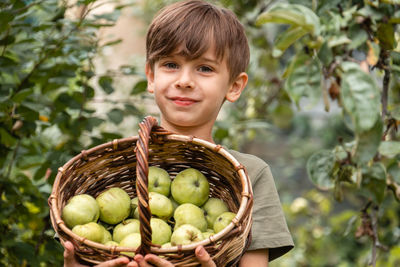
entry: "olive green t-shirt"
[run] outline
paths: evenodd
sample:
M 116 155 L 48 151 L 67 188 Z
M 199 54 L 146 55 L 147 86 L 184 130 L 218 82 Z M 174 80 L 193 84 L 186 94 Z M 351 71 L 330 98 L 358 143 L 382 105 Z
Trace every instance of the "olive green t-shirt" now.
M 269 253 L 269 262 L 283 255 L 293 248 L 294 244 L 285 219 L 278 194 L 272 174 L 268 164 L 261 159 L 253 155 L 241 153 L 233 150 L 228 150 L 246 169 L 252 185 L 254 202 L 252 215 L 253 223 L 251 231 L 252 237 L 248 250 L 264 249 L 268 247 Z

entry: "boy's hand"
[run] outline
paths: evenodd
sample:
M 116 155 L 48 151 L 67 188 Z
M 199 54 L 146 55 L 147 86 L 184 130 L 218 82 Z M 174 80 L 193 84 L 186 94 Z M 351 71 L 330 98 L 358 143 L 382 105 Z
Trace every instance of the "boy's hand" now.
M 135 256 L 136 265 L 130 265 L 133 267 L 150 267 L 154 266 L 159 267 L 173 267 L 174 265 L 168 261 L 157 256 L 153 254 L 148 254 L 144 257 L 139 254 Z M 198 246 L 195 251 L 196 256 L 202 267 L 216 267 L 215 263 L 213 261 L 207 252 L 203 247 L 204 246 Z
M 80 264 L 76 259 L 74 253 L 74 247 L 72 243 L 68 241 L 67 240 L 64 244 L 64 249 L 65 247 L 64 254 L 64 267 L 88 267 L 88 266 Z M 134 266 L 132 261 L 129 265 L 126 265 L 129 263 L 129 259 L 125 257 L 120 257 L 122 258 L 119 258 L 104 262 L 98 265 L 95 266 L 100 267 L 105 267 L 122 266 Z
M 207 251 L 205 250 L 203 246 L 197 246 L 195 252 L 197 258 L 201 264 L 202 267 L 216 267 L 216 265 L 209 255 Z

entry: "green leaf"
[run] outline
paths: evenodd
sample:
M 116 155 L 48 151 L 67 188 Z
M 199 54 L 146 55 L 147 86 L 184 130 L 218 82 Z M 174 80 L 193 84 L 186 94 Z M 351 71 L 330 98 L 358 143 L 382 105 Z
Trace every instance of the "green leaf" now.
M 13 19 L 14 18 L 13 13 L 7 10 L 3 10 L 1 11 L 0 12 L 0 34 L 5 31 L 5 30 L 9 28 L 10 23 Z
M 90 117 L 87 119 L 87 123 L 86 128 L 88 131 L 92 131 L 93 129 L 94 128 L 104 122 L 104 120 L 96 117 Z
M 377 152 L 381 141 L 383 130 L 383 125 L 382 120 L 378 119 L 373 127 L 369 130 L 364 132 L 360 132 L 356 133 L 356 144 L 353 151 L 353 157 L 356 162 L 360 164 L 364 164 L 373 159 Z
M 280 34 L 275 42 L 273 53 L 274 58 L 275 57 L 280 57 L 286 50 L 289 47 L 296 41 L 307 33 L 304 29 L 300 27 L 292 26 L 287 30 Z
M 36 171 L 34 175 L 34 180 L 39 180 L 45 177 L 45 176 L 47 169 L 51 166 L 46 162 L 42 164 Z
M 116 40 L 110 41 L 102 45 L 102 47 L 111 46 L 118 44 L 122 42 L 122 39 L 118 39 Z
M 381 0 L 382 3 L 390 4 L 395 5 L 399 5 L 400 4 L 400 0 Z
M 320 66 L 318 60 L 311 57 L 311 56 L 301 53 L 296 55 L 289 67 L 287 71 L 287 78 L 285 82 L 285 89 L 294 103 L 299 107 L 299 102 L 302 97 L 307 97 L 310 102 L 305 108 L 309 108 L 313 106 L 320 100 L 322 93 L 321 83 L 322 81 L 322 74 Z
M 0 39 L 0 46 L 6 46 L 11 44 L 15 42 L 15 38 L 14 36 L 10 36 L 8 35 L 6 36 L 2 39 Z
M 398 141 L 384 141 L 383 143 L 382 141 L 379 147 L 379 153 L 387 157 L 392 158 L 399 154 L 400 154 L 400 142 Z
M 388 23 L 382 23 L 378 25 L 377 33 L 377 37 L 379 41 L 379 45 L 380 45 L 382 49 L 388 50 L 392 50 L 397 45 L 395 39 L 395 25 Z
M 17 112 L 25 121 L 29 121 L 33 122 L 39 119 L 39 112 L 32 108 L 36 106 L 33 103 L 31 106 L 29 102 L 25 102 L 24 104 L 18 107 Z
M 0 128 L 0 136 L 1 144 L 3 144 L 8 147 L 11 147 L 15 145 L 17 140 L 16 138 L 15 138 L 10 134 L 4 128 Z
M 399 162 L 396 160 L 393 161 L 393 162 L 388 165 L 387 170 L 388 176 L 389 174 L 393 181 L 399 184 L 400 184 L 400 169 Z
M 214 133 L 213 135 L 216 140 L 222 140 L 228 137 L 229 135 L 229 131 L 227 129 L 223 128 L 217 128 Z
M 342 34 L 343 35 L 337 35 L 333 36 L 328 39 L 328 46 L 332 48 L 333 47 L 342 45 L 349 44 L 352 42 L 346 35 Z
M 120 134 L 108 132 L 101 132 L 101 135 L 104 140 L 110 140 L 119 139 L 123 137 Z
M 278 3 L 272 7 L 272 8 L 258 16 L 256 21 L 256 25 L 260 25 L 268 23 L 278 23 L 289 24 L 297 27 L 301 27 L 305 31 L 317 36 L 320 32 L 320 21 L 318 16 L 310 9 L 302 5 L 282 3 Z
M 81 5 L 87 5 L 93 2 L 98 1 L 96 0 L 78 0 L 78 4 Z
M 42 155 L 25 155 L 24 157 L 20 159 L 17 163 L 17 166 L 22 169 L 28 169 L 32 167 L 40 166 L 43 163 L 44 159 Z
M 370 75 L 361 70 L 358 64 L 350 62 L 343 62 L 341 66 L 344 72 L 341 76 L 342 81 L 341 84 L 341 100 L 346 111 L 351 117 L 357 133 L 368 131 L 372 128 L 380 117 L 380 92 L 375 82 Z
M 363 30 L 359 25 L 355 25 L 351 27 L 349 31 L 349 38 L 351 39 L 351 43 L 348 45 L 348 49 L 352 50 L 357 48 L 365 43 L 368 39 L 368 35 L 365 30 Z
M 142 80 L 138 82 L 137 82 L 133 88 L 130 94 L 133 95 L 135 95 L 145 92 L 147 88 L 147 82 L 146 80 Z
M 102 19 L 111 22 L 116 22 L 119 17 L 121 13 L 120 10 L 114 10 L 114 11 L 106 13 L 98 14 L 94 14 L 94 18 L 95 16 L 96 20 L 98 20 Z
M 375 163 L 370 167 L 362 169 L 362 173 L 361 194 L 378 204 L 382 203 L 387 185 L 386 182 L 386 174 L 385 167 L 380 163 Z
M 142 117 L 143 114 L 142 113 L 137 107 L 131 104 L 125 104 L 124 107 L 124 115 L 128 115 L 128 116 L 130 115 L 135 116 Z
M 17 103 L 21 103 L 24 99 L 33 93 L 33 89 L 31 88 L 27 89 L 24 89 L 15 94 L 12 98 L 13 101 Z
M 35 253 L 35 247 L 30 244 L 23 242 L 14 242 L 13 244 L 12 242 L 12 247 L 10 248 L 13 253 L 20 256 L 20 258 L 24 259 L 29 262 L 33 265 L 38 265 L 38 261 L 36 256 Z M 21 264 L 22 266 L 22 261 Z
M 110 94 L 115 91 L 112 85 L 113 79 L 109 76 L 101 76 L 99 79 L 98 83 L 103 90 L 106 94 Z
M 398 75 L 392 74 L 390 81 L 390 86 L 388 100 L 388 104 L 387 108 L 390 113 L 391 116 L 397 120 L 400 120 L 400 84 Z
M 327 42 L 324 42 L 321 47 L 319 51 L 318 52 L 318 57 L 325 66 L 329 65 L 331 63 L 333 59 L 333 55 L 332 50 L 329 46 Z
M 123 120 L 123 112 L 119 109 L 115 108 L 113 109 L 107 113 L 108 118 L 115 124 L 120 124 Z
M 13 66 L 14 66 L 19 63 L 17 60 L 17 59 L 11 57 L 5 56 L 0 56 L 0 67 Z
M 332 173 L 335 163 L 335 154 L 330 151 L 326 150 L 322 150 L 313 154 L 307 161 L 307 171 L 309 179 L 318 187 L 322 189 L 330 189 L 334 187 L 334 182 L 332 178 Z

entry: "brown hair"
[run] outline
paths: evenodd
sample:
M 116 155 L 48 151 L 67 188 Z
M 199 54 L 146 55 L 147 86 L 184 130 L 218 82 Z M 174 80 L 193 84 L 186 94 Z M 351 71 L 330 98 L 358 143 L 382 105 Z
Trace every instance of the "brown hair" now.
M 201 0 L 193 0 L 178 2 L 167 6 L 160 11 L 153 20 L 147 33 L 146 40 L 146 59 L 152 69 L 157 61 L 176 52 L 190 59 L 194 59 L 198 58 L 207 51 L 212 44 L 215 44 L 215 50 L 216 56 L 220 61 L 226 56 L 231 82 L 242 72 L 246 71 L 249 61 L 249 48 L 243 25 L 238 20 L 234 13 L 227 9 L 216 6 Z M 176 51 L 179 47 L 182 51 Z

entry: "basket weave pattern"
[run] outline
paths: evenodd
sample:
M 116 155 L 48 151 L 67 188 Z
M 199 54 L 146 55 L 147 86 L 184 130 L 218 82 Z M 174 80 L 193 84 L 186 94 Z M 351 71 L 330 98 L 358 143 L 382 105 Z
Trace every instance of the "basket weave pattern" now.
M 145 254 L 150 253 L 161 255 L 176 266 L 195 266 L 199 265 L 194 254 L 194 249 L 199 244 L 203 245 L 218 266 L 232 266 L 239 260 L 250 239 L 251 217 L 253 202 L 253 197 L 250 182 L 243 166 L 222 147 L 194 137 L 172 134 L 159 127 L 155 118 L 147 117 L 139 125 L 140 129 L 138 136 L 115 140 L 111 142 L 103 144 L 82 152 L 68 161 L 64 166 L 60 167 L 49 198 L 50 214 L 53 227 L 59 236 L 62 243 L 69 239 L 74 245 L 77 256 L 90 263 L 99 263 L 120 256 L 121 251 L 137 252 Z M 190 167 L 198 169 L 206 176 L 210 185 L 210 196 L 219 198 L 226 202 L 231 211 L 237 213 L 231 224 L 225 229 L 209 238 L 194 244 L 164 248 L 151 243 L 150 212 L 148 201 L 147 177 L 149 166 L 157 166 L 166 170 L 170 175 L 172 179 L 181 171 Z M 119 187 L 125 190 L 132 198 L 138 196 L 140 231 L 142 239 L 142 244 L 137 250 L 125 247 L 108 246 L 85 239 L 73 233 L 65 224 L 61 217 L 61 213 L 68 200 L 75 195 L 86 193 L 96 197 L 105 190 L 112 187 Z

